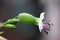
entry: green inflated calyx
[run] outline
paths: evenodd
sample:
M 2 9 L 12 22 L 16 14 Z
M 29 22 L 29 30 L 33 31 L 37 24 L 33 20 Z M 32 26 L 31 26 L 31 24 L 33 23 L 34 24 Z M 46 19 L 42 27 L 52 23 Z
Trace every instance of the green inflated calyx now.
M 15 29 L 17 27 L 15 25 L 11 24 L 7 24 L 6 23 L 5 28 L 10 29 Z
M 32 24 L 36 24 L 37 22 L 36 21 L 36 17 L 33 16 L 33 15 L 26 13 L 21 13 L 18 15 L 18 19 L 22 22 Z
M 18 19 L 10 19 L 8 20 L 7 20 L 6 24 L 15 24 L 21 21 Z

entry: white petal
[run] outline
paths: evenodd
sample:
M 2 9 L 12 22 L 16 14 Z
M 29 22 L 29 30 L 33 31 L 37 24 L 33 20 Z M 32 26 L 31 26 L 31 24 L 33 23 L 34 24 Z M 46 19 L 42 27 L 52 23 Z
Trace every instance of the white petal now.
M 40 14 L 40 20 L 43 20 L 44 18 L 44 16 L 45 12 L 44 12 Z
M 45 12 L 44 12 L 40 14 L 40 19 L 38 20 L 39 24 L 38 24 L 40 32 L 42 32 L 43 26 L 43 22 L 41 21 L 45 18 L 44 17 Z
M 39 30 L 41 32 L 42 32 L 43 26 L 43 24 L 38 24 Z

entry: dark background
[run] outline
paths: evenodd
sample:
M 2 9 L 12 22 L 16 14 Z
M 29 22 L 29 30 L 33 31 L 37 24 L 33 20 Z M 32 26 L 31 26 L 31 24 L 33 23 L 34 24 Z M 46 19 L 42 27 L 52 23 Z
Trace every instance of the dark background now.
M 17 15 L 22 12 L 26 12 L 31 14 L 37 17 L 39 17 L 40 13 L 43 12 L 43 6 L 40 1 L 40 3 L 38 3 L 38 0 L 0 0 L 0 22 L 2 20 L 4 22 L 9 19 L 15 17 Z M 8 39 L 9 40 L 37 40 L 42 39 L 42 35 L 39 31 L 38 26 L 32 24 L 28 24 L 21 23 L 17 24 L 16 23 L 16 27 L 18 28 L 11 30 L 3 28 L 0 30 L 4 30 L 5 32 L 2 36 Z

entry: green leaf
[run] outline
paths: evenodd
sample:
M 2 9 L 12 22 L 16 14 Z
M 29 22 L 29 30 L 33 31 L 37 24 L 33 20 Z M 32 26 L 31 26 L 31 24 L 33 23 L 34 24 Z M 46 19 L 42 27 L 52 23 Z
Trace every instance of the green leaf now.
M 16 28 L 16 26 L 12 24 L 7 24 L 6 23 L 5 28 L 12 29 Z
M 10 19 L 5 23 L 8 24 L 15 24 L 21 21 L 18 19 Z

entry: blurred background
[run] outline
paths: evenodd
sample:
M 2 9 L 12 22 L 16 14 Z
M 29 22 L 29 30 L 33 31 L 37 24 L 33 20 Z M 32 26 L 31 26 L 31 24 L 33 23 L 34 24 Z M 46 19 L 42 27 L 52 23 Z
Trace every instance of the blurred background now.
M 40 0 L 38 3 L 38 0 L 0 0 L 0 21 L 5 22 L 7 20 L 16 16 L 20 13 L 22 12 L 26 12 L 31 14 L 37 17 L 39 17 L 41 12 L 45 11 L 43 9 L 43 5 Z M 16 27 L 18 28 L 11 30 L 3 28 L 0 30 L 4 30 L 5 32 L 5 33 L 1 35 L 9 40 L 37 40 L 42 39 L 42 35 L 39 31 L 38 26 L 32 24 L 28 24 L 18 23 L 20 24 L 16 24 Z
M 38 27 L 38 26 L 31 24 L 24 24 L 22 23 L 16 24 L 16 27 L 18 28 L 11 30 L 3 28 L 0 30 L 4 30 L 5 32 L 6 33 L 2 34 L 3 37 L 9 40 L 60 40 L 60 1 L 58 0 L 44 0 L 46 1 L 42 0 L 0 0 L 0 21 L 3 21 L 4 22 L 9 19 L 14 17 L 20 13 L 22 12 L 26 12 L 31 14 L 37 17 L 39 17 L 40 13 L 44 11 L 44 8 L 46 13 L 45 16 L 45 20 L 48 20 L 46 21 L 51 20 L 51 23 L 53 23 L 53 26 L 51 26 L 51 30 L 47 36 L 45 33 L 40 33 Z

